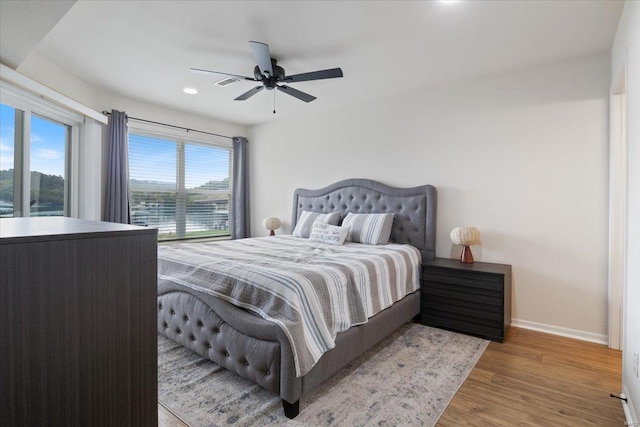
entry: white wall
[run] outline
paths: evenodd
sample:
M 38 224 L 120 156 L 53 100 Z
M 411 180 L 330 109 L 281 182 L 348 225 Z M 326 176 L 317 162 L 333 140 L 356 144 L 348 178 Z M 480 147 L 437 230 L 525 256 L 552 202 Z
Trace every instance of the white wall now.
M 31 78 L 86 106 L 98 111 L 99 106 L 97 102 L 98 98 L 99 90 L 93 87 L 67 70 L 62 68 L 47 58 L 34 52 L 29 55 L 20 65 L 16 70 L 22 74 Z
M 481 244 L 472 248 L 476 260 L 514 265 L 513 316 L 531 327 L 539 323 L 555 327 L 557 331 L 605 343 L 607 322 L 607 219 L 609 54 L 603 54 L 449 85 L 354 108 L 301 119 L 260 125 L 249 129 L 251 172 L 252 234 L 267 235 L 260 222 L 265 216 L 279 216 L 286 222 L 284 232 L 289 232 L 292 192 L 297 187 L 318 188 L 344 178 L 371 178 L 396 186 L 435 185 L 438 191 L 437 243 L 436 254 L 440 257 L 458 257 L 460 248 L 452 246 L 448 233 L 456 226 L 475 225 L 481 232 Z
M 626 1 L 612 51 L 612 83 L 622 68 L 626 68 L 627 130 L 628 187 L 627 200 L 627 240 L 626 275 L 627 285 L 625 294 L 625 314 L 623 344 L 623 386 L 625 393 L 635 408 L 634 421 L 638 422 L 638 410 L 640 406 L 640 379 L 633 373 L 633 353 L 640 350 L 640 2 Z

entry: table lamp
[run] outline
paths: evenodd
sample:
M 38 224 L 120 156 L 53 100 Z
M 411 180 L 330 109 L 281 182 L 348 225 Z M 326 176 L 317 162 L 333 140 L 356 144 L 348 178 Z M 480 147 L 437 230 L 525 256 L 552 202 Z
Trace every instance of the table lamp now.
M 463 250 L 460 259 L 460 263 L 474 263 L 473 255 L 469 246 L 478 243 L 480 238 L 480 233 L 477 228 L 468 226 L 466 227 L 457 227 L 452 230 L 450 236 L 454 244 L 463 245 Z
M 266 229 L 271 231 L 270 232 L 270 236 L 274 236 L 275 234 L 274 230 L 278 229 L 281 225 L 281 221 L 279 218 L 275 217 L 268 217 L 263 220 L 263 224 Z

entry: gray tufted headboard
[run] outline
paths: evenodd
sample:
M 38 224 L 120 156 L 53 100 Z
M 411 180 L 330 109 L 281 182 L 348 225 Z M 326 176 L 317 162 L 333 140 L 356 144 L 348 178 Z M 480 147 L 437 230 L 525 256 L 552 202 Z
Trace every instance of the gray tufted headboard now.
M 294 192 L 292 219 L 292 231 L 295 226 L 300 215 L 303 210 L 326 213 L 340 211 L 342 220 L 348 212 L 357 213 L 395 213 L 390 241 L 394 243 L 405 243 L 413 245 L 421 251 L 423 260 L 435 259 L 436 213 L 436 190 L 434 186 L 428 185 L 410 188 L 398 188 L 389 186 L 376 181 L 365 179 L 347 179 L 317 190 L 297 189 Z

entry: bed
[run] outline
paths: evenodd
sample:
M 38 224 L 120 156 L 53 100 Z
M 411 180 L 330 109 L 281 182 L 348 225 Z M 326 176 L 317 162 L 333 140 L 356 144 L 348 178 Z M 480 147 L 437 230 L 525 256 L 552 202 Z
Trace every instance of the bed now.
M 411 289 L 408 294 L 386 304 L 382 310 L 370 317 L 354 316 L 351 327 L 341 328 L 330 345 L 308 363 L 300 362 L 301 347 L 281 323 L 266 319 L 232 299 L 198 286 L 197 275 L 189 276 L 180 272 L 170 275 L 162 266 L 170 263 L 175 255 L 164 254 L 160 248 L 159 253 L 158 305 L 158 332 L 197 353 L 279 395 L 282 399 L 284 412 L 288 418 L 293 418 L 300 412 L 299 398 L 372 347 L 402 325 L 419 315 L 420 307 L 419 290 Z M 363 179 L 351 179 L 338 182 L 318 190 L 297 189 L 294 193 L 291 225 L 292 231 L 305 211 L 323 213 L 339 212 L 341 220 L 349 213 L 394 213 L 394 218 L 389 242 L 394 246 L 412 245 L 422 260 L 435 258 L 435 234 L 436 192 L 433 186 L 427 185 L 410 188 L 395 188 L 375 181 Z M 252 245 L 261 242 L 275 247 L 300 238 L 290 237 L 273 238 L 264 237 L 241 242 L 251 251 Z M 195 253 L 183 257 L 189 259 L 193 270 L 198 258 Z M 227 284 L 231 290 L 236 289 L 237 283 Z M 378 247 L 379 253 L 387 249 Z M 197 248 L 199 244 L 189 244 Z

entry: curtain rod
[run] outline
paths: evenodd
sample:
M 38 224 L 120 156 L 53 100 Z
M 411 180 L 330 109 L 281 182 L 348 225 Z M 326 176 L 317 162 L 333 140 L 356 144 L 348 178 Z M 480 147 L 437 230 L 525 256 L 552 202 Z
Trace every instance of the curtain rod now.
M 194 132 L 211 135 L 229 139 L 233 139 L 233 137 L 228 136 L 209 132 L 192 129 L 180 126 L 154 121 L 128 116 L 126 117 L 129 119 L 158 125 L 165 126 L 184 130 L 187 132 Z M 111 113 L 105 110 L 102 113 L 105 115 L 110 115 Z

